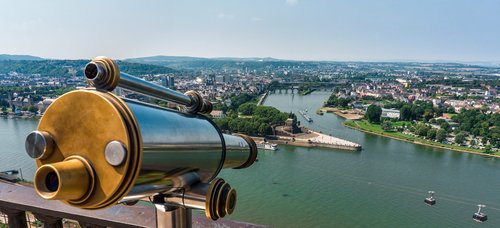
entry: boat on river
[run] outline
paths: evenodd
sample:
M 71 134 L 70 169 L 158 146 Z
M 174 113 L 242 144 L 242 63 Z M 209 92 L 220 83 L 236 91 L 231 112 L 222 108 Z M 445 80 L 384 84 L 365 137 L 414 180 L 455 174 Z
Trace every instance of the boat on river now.
M 274 144 L 265 142 L 263 143 L 257 143 L 257 147 L 258 149 L 269 150 L 276 151 L 277 149 L 277 144 Z
M 301 110 L 300 109 L 299 113 L 305 120 L 309 122 L 313 122 L 312 118 L 307 115 L 306 112 L 305 112 Z

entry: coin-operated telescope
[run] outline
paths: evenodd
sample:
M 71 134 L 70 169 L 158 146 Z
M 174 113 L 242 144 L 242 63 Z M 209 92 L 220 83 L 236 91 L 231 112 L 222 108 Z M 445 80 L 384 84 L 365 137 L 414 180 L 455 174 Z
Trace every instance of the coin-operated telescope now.
M 223 168 L 239 169 L 248 167 L 253 164 L 257 156 L 256 143 L 249 136 L 222 134 L 219 128 L 208 118 L 201 114 L 211 112 L 212 105 L 195 92 L 191 91 L 184 94 L 137 78 L 119 71 L 117 64 L 109 58 L 97 57 L 85 66 L 85 75 L 90 85 L 94 87 L 72 91 L 61 96 L 50 105 L 41 119 L 37 130 L 29 134 L 26 140 L 26 151 L 35 160 L 38 167 L 34 179 L 34 186 L 38 195 L 47 200 L 59 200 L 72 206 L 84 209 L 102 209 L 119 203 L 132 204 L 143 198 L 152 198 L 157 207 L 167 212 L 173 226 L 190 224 L 190 209 L 203 209 L 208 219 L 215 220 L 233 212 L 236 202 L 236 191 L 222 179 L 216 177 Z M 137 101 L 119 97 L 112 93 L 117 86 L 179 104 L 185 107 L 182 111 L 168 109 Z

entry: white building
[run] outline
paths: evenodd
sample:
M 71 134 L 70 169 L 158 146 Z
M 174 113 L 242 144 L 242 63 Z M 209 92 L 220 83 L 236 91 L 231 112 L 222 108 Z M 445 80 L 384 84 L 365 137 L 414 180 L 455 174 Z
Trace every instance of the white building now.
M 400 111 L 395 109 L 382 109 L 382 112 L 381 117 L 385 118 L 389 118 L 398 119 L 400 118 Z
M 220 110 L 214 110 L 209 114 L 211 115 L 215 118 L 217 119 L 220 118 L 224 118 L 225 116 L 224 112 Z

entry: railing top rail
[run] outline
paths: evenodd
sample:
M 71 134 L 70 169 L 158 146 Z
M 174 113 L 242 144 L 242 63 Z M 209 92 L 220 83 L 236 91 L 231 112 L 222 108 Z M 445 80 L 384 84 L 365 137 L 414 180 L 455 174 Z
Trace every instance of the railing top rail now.
M 14 209 L 19 210 L 42 214 L 50 216 L 75 220 L 98 225 L 116 227 L 155 227 L 156 222 L 155 211 L 155 207 L 137 206 L 131 206 L 117 205 L 107 209 L 99 210 L 85 210 L 72 207 L 58 201 L 51 201 L 40 198 L 35 192 L 33 188 L 19 185 L 0 182 L 0 208 Z

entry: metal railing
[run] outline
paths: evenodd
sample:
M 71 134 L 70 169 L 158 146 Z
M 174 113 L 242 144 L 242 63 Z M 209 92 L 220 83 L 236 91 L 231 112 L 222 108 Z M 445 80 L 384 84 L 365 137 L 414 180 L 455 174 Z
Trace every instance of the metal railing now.
M 58 201 L 51 201 L 40 198 L 35 192 L 33 188 L 17 184 L 0 182 L 0 228 L 7 227 L 18 228 L 46 227 L 45 228 L 79 227 L 88 228 L 115 227 L 163 227 L 160 220 L 156 220 L 162 216 L 157 216 L 156 208 L 152 207 L 135 205 L 136 206 L 117 205 L 107 209 L 99 210 L 86 210 L 75 208 Z M 202 216 L 193 216 L 192 221 L 193 227 L 263 227 L 258 225 L 240 222 L 226 220 L 210 221 Z

